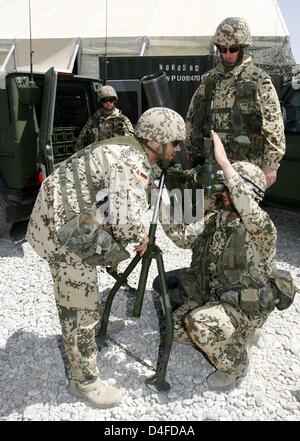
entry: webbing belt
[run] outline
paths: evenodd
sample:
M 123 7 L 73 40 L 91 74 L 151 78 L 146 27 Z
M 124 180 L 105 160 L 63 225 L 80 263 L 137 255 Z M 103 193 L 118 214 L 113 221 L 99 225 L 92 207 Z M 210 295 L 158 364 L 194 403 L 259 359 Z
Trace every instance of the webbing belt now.
M 67 223 L 72 217 L 70 207 L 68 200 L 66 184 L 66 164 L 64 163 L 60 166 L 59 175 L 60 184 L 62 199 L 63 205 L 66 217 Z

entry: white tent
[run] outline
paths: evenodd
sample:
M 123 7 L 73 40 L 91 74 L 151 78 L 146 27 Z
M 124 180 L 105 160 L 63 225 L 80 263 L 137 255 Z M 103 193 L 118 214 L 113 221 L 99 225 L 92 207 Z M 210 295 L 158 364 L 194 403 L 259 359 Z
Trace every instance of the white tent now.
M 60 70 L 71 71 L 76 58 L 80 74 L 98 77 L 98 57 L 105 55 L 192 55 L 210 53 L 211 39 L 216 27 L 223 18 L 230 16 L 240 16 L 245 18 L 249 24 L 256 45 L 270 46 L 281 44 L 290 37 L 276 0 L 142 0 L 31 0 L 31 22 L 33 58 L 34 70 L 43 72 L 52 66 Z M 0 0 L 0 65 L 7 61 L 4 68 L 11 69 L 16 66 L 18 70 L 29 69 L 29 0 Z M 15 38 L 15 54 L 8 55 Z

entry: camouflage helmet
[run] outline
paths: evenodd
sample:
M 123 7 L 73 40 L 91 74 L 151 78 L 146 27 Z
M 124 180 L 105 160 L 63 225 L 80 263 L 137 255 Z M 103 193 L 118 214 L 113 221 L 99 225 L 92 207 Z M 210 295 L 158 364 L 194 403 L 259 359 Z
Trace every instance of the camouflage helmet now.
M 217 28 L 215 34 L 213 38 L 213 43 L 217 46 L 238 46 L 247 47 L 251 46 L 252 40 L 249 26 L 244 18 L 238 17 L 228 17 L 222 21 Z
M 171 109 L 164 107 L 153 107 L 142 114 L 137 123 L 134 132 L 137 137 L 148 140 L 154 140 L 162 144 L 166 144 L 176 140 L 180 141 L 185 139 L 186 132 L 185 123 L 182 117 L 178 113 Z
M 231 163 L 233 167 L 237 172 L 250 187 L 254 197 L 256 199 L 262 200 L 264 196 L 264 193 L 267 187 L 266 177 L 262 171 L 259 167 L 251 163 L 244 161 L 238 161 L 240 162 Z
M 98 93 L 98 97 L 99 101 L 104 98 L 113 97 L 117 100 L 118 98 L 116 91 L 112 86 L 106 85 L 107 86 L 102 86 Z

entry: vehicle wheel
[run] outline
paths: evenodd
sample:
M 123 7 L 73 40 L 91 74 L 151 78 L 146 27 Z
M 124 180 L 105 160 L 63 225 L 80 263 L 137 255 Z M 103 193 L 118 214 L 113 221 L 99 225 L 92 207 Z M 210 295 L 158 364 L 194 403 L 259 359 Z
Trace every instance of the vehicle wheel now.
M 0 235 L 6 234 L 9 233 L 12 225 L 12 223 L 7 222 L 6 217 L 6 212 L 7 204 L 8 206 L 6 199 L 2 196 L 4 195 L 0 195 Z

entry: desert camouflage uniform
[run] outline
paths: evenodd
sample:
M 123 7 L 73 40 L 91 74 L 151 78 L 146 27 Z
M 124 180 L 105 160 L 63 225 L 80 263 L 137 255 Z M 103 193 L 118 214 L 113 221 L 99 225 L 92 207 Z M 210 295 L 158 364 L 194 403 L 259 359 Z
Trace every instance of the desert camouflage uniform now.
M 129 119 L 118 109 L 114 108 L 112 114 L 106 117 L 102 116 L 100 109 L 93 115 L 89 118 L 87 122 L 81 131 L 75 145 L 75 151 L 78 151 L 87 146 L 95 142 L 103 140 L 108 139 L 115 136 L 132 135 L 133 131 L 132 125 Z
M 59 229 L 65 222 L 66 217 L 64 209 L 58 167 L 42 184 L 28 225 L 27 238 L 30 244 L 40 256 L 48 261 L 54 284 L 54 293 L 60 319 L 65 348 L 70 365 L 69 378 L 81 382 L 95 379 L 98 375 L 96 363 L 97 349 L 95 341 L 95 329 L 101 317 L 96 268 L 86 264 L 75 254 L 64 249 L 59 242 L 57 235 Z M 100 218 L 109 212 L 109 221 L 115 238 L 125 245 L 130 241 L 142 242 L 146 231 L 139 220 L 147 208 L 146 190 L 148 186 L 152 170 L 143 146 L 133 137 L 121 137 L 118 145 L 93 145 L 89 161 L 92 181 L 97 201 L 102 203 L 98 209 Z M 66 175 L 66 185 L 69 203 L 73 213 L 80 214 L 71 167 L 67 162 Z M 73 154 L 73 157 L 78 157 L 78 169 L 82 194 L 87 206 L 91 204 L 90 194 L 86 177 L 84 155 Z M 123 221 L 119 212 L 120 205 L 127 197 L 127 219 Z M 136 145 L 126 145 L 127 139 Z
M 237 173 L 232 178 L 225 183 L 230 192 L 235 207 L 240 214 L 240 218 L 233 213 L 223 209 L 216 213 L 209 213 L 204 220 L 189 226 L 169 224 L 163 225 L 165 232 L 177 245 L 183 248 L 193 248 L 193 255 L 191 267 L 195 274 L 199 274 L 204 264 L 207 269 L 208 283 L 206 289 L 209 293 L 209 299 L 204 306 L 199 306 L 204 303 L 201 298 L 198 303 L 195 298 L 190 298 L 174 313 L 175 331 L 175 338 L 185 343 L 193 343 L 206 353 L 213 365 L 219 370 L 227 374 L 243 375 L 247 369 L 248 360 L 246 348 L 254 333 L 256 328 L 261 327 L 269 314 L 265 312 L 249 315 L 242 311 L 237 300 L 233 297 L 227 298 L 222 283 L 222 276 L 218 269 L 218 260 L 227 246 L 229 230 L 235 231 L 243 223 L 246 230 L 244 247 L 247 261 L 252 273 L 257 277 L 263 276 L 269 277 L 275 267 L 276 259 L 276 245 L 277 235 L 276 230 L 268 214 L 261 209 L 249 191 L 249 187 Z M 212 237 L 209 243 L 208 225 L 216 225 Z M 203 263 L 204 249 L 208 242 L 207 263 Z
M 203 75 L 201 83 L 193 96 L 187 113 L 186 124 L 187 129 L 186 146 L 191 155 L 193 156 L 200 152 L 194 150 L 192 140 L 193 122 L 195 117 L 195 113 L 200 103 L 205 97 L 205 85 L 214 77 L 215 87 L 212 115 L 210 118 L 211 124 L 211 129 L 218 133 L 225 147 L 229 161 L 246 160 L 253 163 L 261 168 L 268 167 L 277 170 L 281 159 L 285 151 L 285 144 L 284 129 L 280 106 L 276 91 L 269 77 L 261 70 L 253 68 L 250 56 L 239 65 L 230 70 L 225 71 L 223 64 L 219 63 L 215 68 Z M 249 79 L 249 77 L 257 83 L 256 95 L 254 100 L 255 108 L 258 113 L 258 123 L 261 123 L 261 129 L 259 133 L 255 133 L 254 128 L 249 136 L 251 143 L 250 149 L 244 154 L 239 152 L 235 153 L 228 147 L 234 135 L 233 125 L 231 120 L 233 116 L 232 111 L 235 100 L 236 91 L 235 87 L 236 81 L 245 78 Z M 253 113 L 252 104 L 248 102 L 244 105 L 240 100 L 240 105 L 244 114 Z

